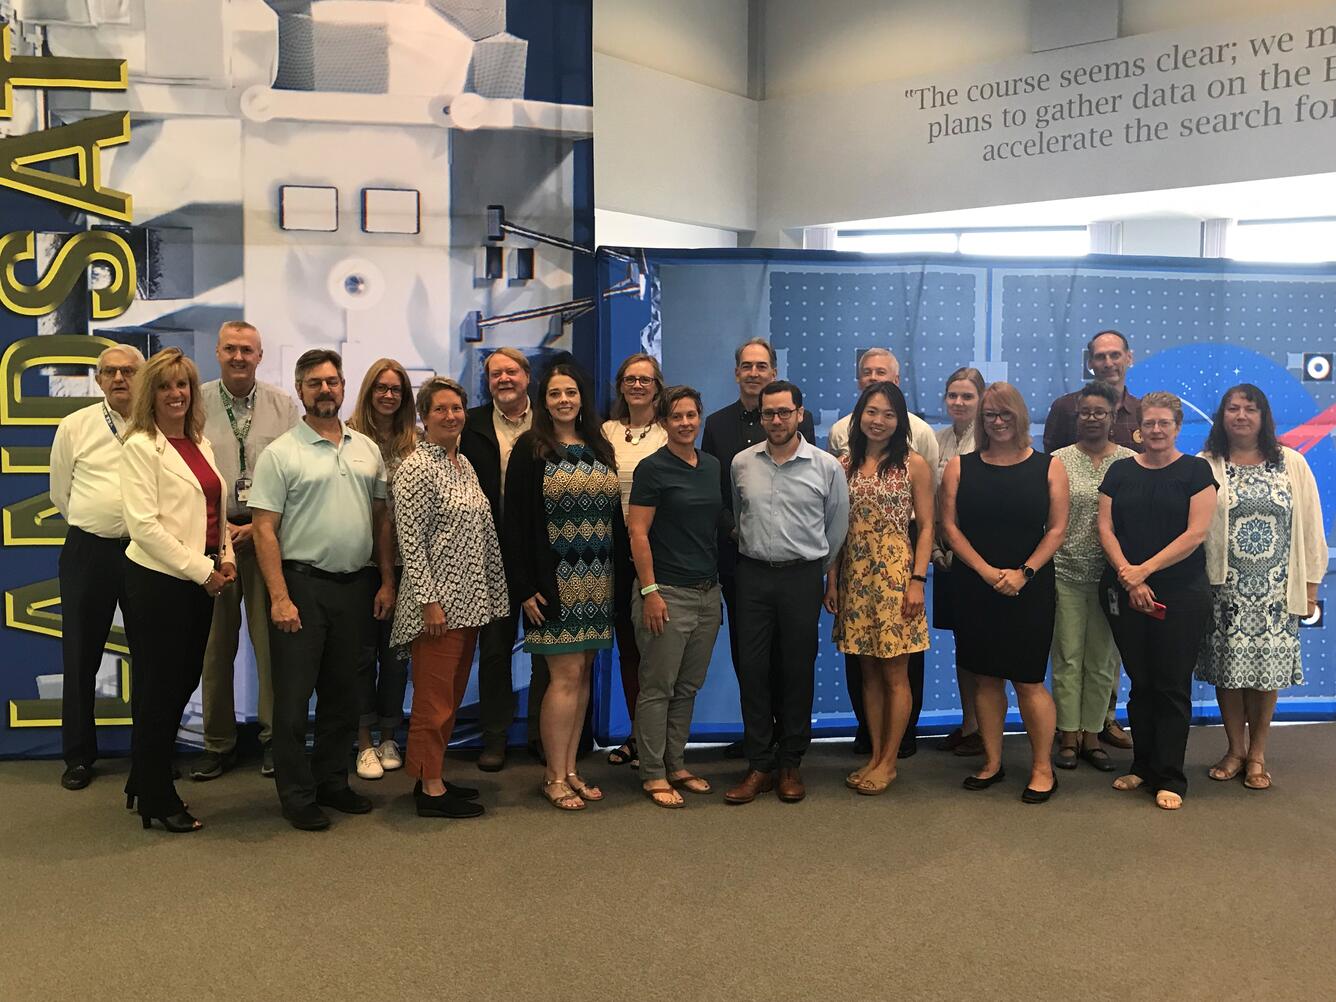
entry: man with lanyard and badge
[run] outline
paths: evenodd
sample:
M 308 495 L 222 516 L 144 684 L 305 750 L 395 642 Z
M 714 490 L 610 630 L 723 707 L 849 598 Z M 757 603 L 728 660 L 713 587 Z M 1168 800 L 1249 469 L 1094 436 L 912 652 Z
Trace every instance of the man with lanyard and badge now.
M 124 600 L 123 559 L 128 540 L 121 504 L 120 469 L 135 376 L 144 359 L 140 351 L 131 345 L 115 345 L 104 350 L 98 358 L 95 378 L 105 400 L 69 414 L 58 426 L 50 454 L 49 495 L 68 526 L 59 561 L 63 669 L 62 714 L 63 788 L 81 790 L 91 782 L 97 751 L 95 712 L 96 681 L 117 605 Z
M 245 321 L 228 321 L 220 328 L 216 350 L 222 378 L 201 385 L 205 419 L 204 430 L 228 493 L 227 526 L 235 552 L 238 572 L 237 581 L 223 590 L 215 604 L 201 682 L 205 752 L 190 769 L 191 779 L 202 781 L 216 778 L 236 764 L 237 733 L 234 697 L 234 665 L 238 650 L 243 600 L 258 676 L 257 712 L 262 752 L 261 774 L 272 777 L 274 768 L 269 748 L 272 734 L 272 694 L 268 626 L 269 598 L 251 539 L 251 515 L 247 506 L 253 472 L 263 449 L 298 423 L 297 407 L 289 393 L 273 385 L 257 381 L 256 372 L 263 355 L 260 333 Z

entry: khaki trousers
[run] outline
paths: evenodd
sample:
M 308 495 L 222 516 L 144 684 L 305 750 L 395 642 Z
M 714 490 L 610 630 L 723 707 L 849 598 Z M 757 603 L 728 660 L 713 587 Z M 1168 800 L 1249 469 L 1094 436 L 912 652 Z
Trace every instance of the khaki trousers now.
M 201 688 L 205 750 L 220 754 L 230 753 L 235 747 L 237 738 L 234 696 L 234 666 L 239 644 L 242 604 L 244 600 L 250 637 L 257 667 L 259 686 L 257 711 L 262 745 L 268 746 L 272 738 L 273 696 L 271 674 L 268 594 L 253 548 L 249 546 L 236 554 L 238 580 L 222 591 L 214 605 L 212 623 L 204 659 Z

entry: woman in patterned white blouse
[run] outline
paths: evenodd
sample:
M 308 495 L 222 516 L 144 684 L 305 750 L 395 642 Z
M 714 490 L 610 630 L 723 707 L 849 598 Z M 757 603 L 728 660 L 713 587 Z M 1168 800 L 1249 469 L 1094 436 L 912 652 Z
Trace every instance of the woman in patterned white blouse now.
M 466 687 L 480 627 L 509 613 L 509 604 L 501 554 L 489 503 L 468 460 L 457 451 L 467 405 L 467 394 L 456 381 L 436 376 L 423 385 L 417 396 L 417 409 L 427 434 L 424 442 L 402 463 L 395 482 L 395 519 L 404 571 L 391 642 L 397 648 L 412 644 L 414 691 L 406 757 L 406 769 L 419 779 L 414 791 L 419 816 L 460 818 L 482 815 L 477 790 L 442 781 L 442 762 Z

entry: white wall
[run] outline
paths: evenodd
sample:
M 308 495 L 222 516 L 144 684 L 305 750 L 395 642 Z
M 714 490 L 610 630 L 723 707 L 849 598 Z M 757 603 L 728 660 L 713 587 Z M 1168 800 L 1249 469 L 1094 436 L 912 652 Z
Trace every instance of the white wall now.
M 737 233 L 733 230 L 687 224 L 595 208 L 595 237 L 597 245 L 619 247 L 688 248 L 729 248 L 738 246 Z
M 719 230 L 748 231 L 756 227 L 757 168 L 759 104 L 747 98 L 749 25 L 747 0 L 595 0 L 594 11 L 595 204 L 598 209 Z
M 828 0 L 820 5 L 794 0 L 773 0 L 766 7 L 766 96 L 761 113 L 757 244 L 788 244 L 799 227 L 935 211 L 1310 174 L 1328 170 L 1336 155 L 1336 131 L 1328 123 L 1300 125 L 1289 122 L 1265 131 L 1179 140 L 1175 135 L 1159 143 L 1005 163 L 980 163 L 974 136 L 928 146 L 924 137 L 930 114 L 911 107 L 905 88 L 935 83 L 945 86 L 1129 55 L 1159 53 L 1161 44 L 1200 44 L 1289 29 L 1336 23 L 1336 5 L 1264 0 L 1184 0 L 1178 3 L 1126 0 L 1122 39 L 1031 55 L 1028 50 L 1028 3 L 1023 0 Z M 1208 110 L 1245 108 L 1262 98 L 1253 75 L 1247 97 Z M 1305 55 L 1320 81 L 1323 50 Z M 1177 76 L 1204 85 L 1212 70 Z M 1094 95 L 1113 92 L 1117 86 L 1076 88 Z M 1330 84 L 1308 88 L 1314 98 L 1329 96 Z M 1161 113 L 1172 122 L 1191 106 Z M 1250 74 L 1261 64 L 1247 55 Z M 1173 28 L 1177 34 L 1143 34 Z

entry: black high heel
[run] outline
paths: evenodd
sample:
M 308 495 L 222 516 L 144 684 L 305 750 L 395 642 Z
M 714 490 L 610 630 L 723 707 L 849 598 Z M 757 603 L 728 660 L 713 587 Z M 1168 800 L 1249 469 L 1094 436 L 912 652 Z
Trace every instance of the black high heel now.
M 166 831 L 173 833 L 187 833 L 200 830 L 203 826 L 201 822 L 183 809 L 180 813 L 167 817 L 156 818 L 163 826 Z M 156 819 L 147 816 L 142 816 L 142 825 L 145 830 L 152 828 L 151 822 Z

